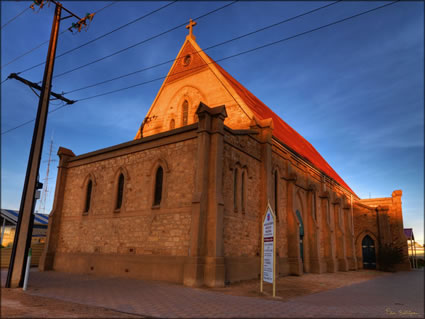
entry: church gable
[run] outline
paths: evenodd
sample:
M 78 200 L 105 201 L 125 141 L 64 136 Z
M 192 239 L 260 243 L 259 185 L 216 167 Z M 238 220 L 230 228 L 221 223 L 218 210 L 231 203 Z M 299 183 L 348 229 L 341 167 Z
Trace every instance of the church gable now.
M 188 36 L 182 46 L 147 115 L 135 138 L 136 139 L 167 131 L 197 122 L 196 110 L 201 101 L 211 107 L 225 105 L 228 116 L 225 121 L 226 126 L 236 129 L 248 129 L 252 118 L 253 113 L 246 107 L 235 91 L 223 76 L 212 59 L 206 55 L 194 40 L 193 36 Z

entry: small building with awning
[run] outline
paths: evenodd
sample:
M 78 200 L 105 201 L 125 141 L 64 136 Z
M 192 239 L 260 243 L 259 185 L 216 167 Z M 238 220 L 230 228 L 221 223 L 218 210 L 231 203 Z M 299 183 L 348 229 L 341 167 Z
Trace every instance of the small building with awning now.
M 7 209 L 0 209 L 1 213 L 0 217 L 1 231 L 1 244 L 4 248 L 12 244 L 14 239 L 17 222 L 18 221 L 19 211 L 15 210 Z M 43 214 L 35 213 L 34 224 L 32 238 L 32 243 L 44 243 L 46 238 L 48 223 L 49 214 Z
M 422 259 L 422 264 L 423 266 L 424 254 L 424 247 L 415 241 L 415 237 L 412 228 L 404 228 L 404 233 L 407 239 L 408 247 L 409 259 L 411 263 L 412 268 L 419 268 L 419 266 L 418 259 Z

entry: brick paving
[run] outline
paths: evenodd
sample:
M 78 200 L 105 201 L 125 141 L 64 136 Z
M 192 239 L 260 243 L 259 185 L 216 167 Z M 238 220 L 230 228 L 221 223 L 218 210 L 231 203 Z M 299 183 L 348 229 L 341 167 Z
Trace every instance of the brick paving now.
M 213 318 L 218 317 L 222 318 L 249 317 L 260 318 L 275 317 L 306 317 L 339 318 L 343 317 L 376 318 L 424 318 L 424 270 L 417 270 L 409 272 L 402 272 L 380 277 L 361 283 L 300 297 L 284 302 L 277 300 L 225 295 L 221 293 L 190 288 L 175 284 L 151 281 L 122 278 L 102 277 L 54 272 L 40 272 L 33 270 L 30 277 L 28 293 L 87 305 L 103 307 L 119 311 L 151 317 L 184 318 Z M 2 284 L 6 272 L 2 271 Z

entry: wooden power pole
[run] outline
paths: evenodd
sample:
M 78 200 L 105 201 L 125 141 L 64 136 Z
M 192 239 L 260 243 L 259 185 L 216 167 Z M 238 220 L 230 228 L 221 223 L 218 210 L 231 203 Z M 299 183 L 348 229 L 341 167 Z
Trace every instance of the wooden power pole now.
M 62 8 L 71 15 L 63 19 L 74 16 L 80 21 L 85 20 L 80 18 L 68 10 L 62 7 L 60 3 L 54 0 L 49 0 L 55 4 L 55 9 L 49 45 L 40 95 L 37 113 L 25 179 L 21 200 L 18 219 L 9 267 L 5 286 L 8 288 L 22 287 L 25 271 L 27 257 L 32 237 L 32 230 L 34 221 L 35 195 L 37 189 L 40 188 L 38 180 L 38 176 L 44 139 L 50 97 L 52 84 L 52 80 L 61 16 Z

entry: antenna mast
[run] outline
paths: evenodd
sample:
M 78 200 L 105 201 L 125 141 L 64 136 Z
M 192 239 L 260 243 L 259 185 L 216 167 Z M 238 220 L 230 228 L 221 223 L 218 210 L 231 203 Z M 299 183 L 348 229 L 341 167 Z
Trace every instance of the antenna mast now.
M 49 155 L 47 165 L 46 175 L 43 183 L 43 187 L 42 194 L 41 196 L 39 210 L 40 208 L 40 213 L 45 214 L 46 212 L 45 207 L 46 209 L 46 203 L 48 196 L 48 192 L 49 192 L 48 188 L 49 172 L 50 168 L 50 164 L 52 161 L 51 157 L 53 146 L 53 139 L 52 137 L 50 144 Z

